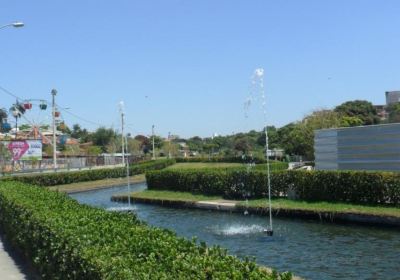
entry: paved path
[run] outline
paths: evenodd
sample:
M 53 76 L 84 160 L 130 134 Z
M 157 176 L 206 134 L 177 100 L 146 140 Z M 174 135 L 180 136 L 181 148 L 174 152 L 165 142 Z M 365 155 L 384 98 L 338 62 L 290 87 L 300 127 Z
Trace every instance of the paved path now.
M 3 243 L 3 239 L 0 235 L 0 279 L 3 280 L 12 280 L 33 279 L 27 275 L 23 272 L 24 268 L 20 265 L 18 265 L 16 261 L 10 255 L 8 249 L 8 247 L 4 248 L 5 247 Z

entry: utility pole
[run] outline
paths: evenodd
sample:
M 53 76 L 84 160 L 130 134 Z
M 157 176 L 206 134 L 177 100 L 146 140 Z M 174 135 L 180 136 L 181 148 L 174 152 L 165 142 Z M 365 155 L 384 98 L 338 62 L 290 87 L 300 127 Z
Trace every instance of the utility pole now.
M 57 91 L 56 89 L 52 89 L 51 93 L 52 97 L 52 120 L 53 138 L 53 162 L 54 170 L 58 169 L 57 168 L 57 164 L 56 145 L 56 124 L 55 117 L 56 112 L 55 97 L 57 95 Z
M 18 124 L 18 115 L 20 114 L 19 110 L 18 112 L 15 116 L 16 123 L 15 130 L 15 141 L 17 138 Z M 18 106 L 18 98 L 16 101 L 16 106 Z
M 154 132 L 154 127 L 156 126 L 152 125 L 152 147 L 153 155 L 152 159 L 155 160 L 155 141 L 154 137 L 155 139 Z
M 124 104 L 122 100 L 119 105 L 120 105 L 121 121 L 121 127 L 122 133 L 121 138 L 122 144 L 121 142 L 122 150 L 122 164 L 125 165 L 125 151 L 124 134 L 124 107 L 123 109 Z
M 169 142 L 168 147 L 169 145 L 168 157 L 170 160 L 171 156 L 171 134 L 172 133 L 168 132 L 168 144 Z

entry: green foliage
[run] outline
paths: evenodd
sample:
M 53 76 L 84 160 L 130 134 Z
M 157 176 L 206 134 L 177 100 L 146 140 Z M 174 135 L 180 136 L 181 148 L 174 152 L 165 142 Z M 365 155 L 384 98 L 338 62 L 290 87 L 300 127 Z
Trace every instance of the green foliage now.
M 362 124 L 364 125 L 379 124 L 380 119 L 372 103 L 364 100 L 355 100 L 353 101 L 348 101 L 336 107 L 334 110 L 342 116 L 357 117 L 362 120 Z
M 107 178 L 117 178 L 126 176 L 126 169 L 123 167 L 119 168 L 115 168 L 101 169 L 90 170 L 71 172 L 62 172 L 42 174 L 38 175 L 22 176 L 10 177 L 1 179 L 0 182 L 1 184 L 1 180 L 13 180 L 36 185 L 43 186 L 50 186 L 66 184 L 89 181 L 99 180 Z M 142 174 L 149 170 L 155 170 L 162 169 L 166 167 L 175 163 L 175 161 L 170 159 L 160 159 L 162 160 L 157 160 L 138 163 L 130 166 L 130 175 Z
M 219 156 L 217 157 L 195 157 L 181 158 L 177 158 L 175 159 L 177 163 L 203 162 L 205 163 L 210 162 L 232 163 L 253 163 L 257 164 L 266 163 L 266 159 L 258 157 L 251 157 L 231 156 L 227 156 L 223 157 Z M 289 168 L 287 163 L 283 163 L 279 161 L 270 160 L 270 163 L 274 164 L 275 163 L 281 163 L 286 167 L 281 169 L 285 169 Z
M 350 127 L 359 126 L 363 125 L 363 120 L 360 118 L 355 116 L 349 117 L 351 116 L 344 116 L 340 118 L 340 126 L 343 127 Z
M 284 136 L 284 140 L 287 145 L 283 145 L 285 151 L 289 154 L 301 155 L 310 160 L 314 160 L 314 131 L 318 129 L 334 128 L 340 126 L 340 116 L 336 112 L 329 110 L 321 110 L 313 112 L 307 116 L 300 122 L 293 124 L 285 129 L 287 134 Z
M 2 182 L 0 188 L 0 226 L 12 243 L 20 248 L 33 263 L 43 279 L 110 279 L 114 280 L 139 279 L 291 279 L 290 274 L 271 273 L 248 260 L 241 261 L 235 257 L 228 255 L 225 250 L 218 247 L 208 247 L 203 243 L 197 244 L 195 240 L 190 241 L 179 237 L 171 231 L 148 226 L 138 221 L 134 215 L 126 213 L 110 212 L 101 209 L 83 205 L 63 194 L 49 191 L 45 189 L 16 182 Z
M 163 144 L 164 141 L 162 137 L 155 135 L 154 136 L 154 143 L 155 149 L 161 149 L 163 145 Z M 152 150 L 153 137 L 149 137 L 151 138 L 149 139 L 151 143 L 151 148 Z
M 246 154 L 248 154 L 252 147 L 250 142 L 248 138 L 249 137 L 244 136 L 243 137 L 239 137 L 236 139 L 235 140 L 234 145 L 234 149 L 239 152 L 240 152 L 245 155 Z
M 101 147 L 99 146 L 89 146 L 86 151 L 88 155 L 97 156 L 95 155 L 100 155 L 103 151 Z
M 104 127 L 99 127 L 94 133 L 90 134 L 90 138 L 92 141 L 94 145 L 101 147 L 102 151 L 106 153 L 106 148 L 117 136 L 113 129 L 110 128 L 108 129 Z
M 331 171 L 279 171 L 271 173 L 271 192 L 274 197 L 285 197 L 290 192 L 294 192 L 299 199 L 315 201 L 347 202 L 365 204 L 400 205 L 400 174 L 387 172 Z M 227 198 L 241 199 L 245 197 L 252 198 L 259 198 L 266 197 L 267 189 L 267 176 L 265 171 L 253 171 L 229 169 L 224 170 L 218 169 L 214 170 L 202 169 L 200 170 L 169 170 L 146 172 L 146 178 L 149 189 L 170 190 L 198 193 L 208 195 L 221 195 Z
M 395 104 L 390 104 L 387 109 L 387 111 L 389 115 L 389 123 L 395 123 L 400 122 L 400 103 L 393 103 Z
M 89 141 L 89 133 L 86 129 L 82 129 L 79 124 L 74 124 L 71 133 L 71 137 L 75 138 L 80 140 L 81 143 L 84 143 Z

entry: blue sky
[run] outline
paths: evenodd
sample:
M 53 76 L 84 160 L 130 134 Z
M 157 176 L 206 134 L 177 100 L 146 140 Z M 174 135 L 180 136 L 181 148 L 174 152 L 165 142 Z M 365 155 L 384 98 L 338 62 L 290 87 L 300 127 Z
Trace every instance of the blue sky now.
M 89 124 L 64 112 L 67 124 L 78 123 L 92 130 L 101 124 L 119 129 L 118 102 L 124 99 L 129 131 L 135 134 L 151 134 L 151 124 L 156 125 L 156 133 L 165 136 L 169 132 L 186 137 L 197 135 L 210 137 L 213 133 L 226 134 L 253 129 L 260 130 L 263 126 L 262 109 L 255 103 L 246 119 L 243 105 L 249 92 L 251 75 L 257 67 L 265 68 L 265 87 L 267 98 L 267 122 L 279 127 L 296 120 L 315 109 L 333 107 L 347 100 L 365 99 L 377 104 L 384 104 L 384 91 L 400 89 L 400 2 L 387 0 L 283 1 L 177 1 L 100 1 L 70 0 L 66 1 L 2 1 L 0 12 L 0 25 L 17 20 L 25 22 L 26 26 L 20 29 L 8 28 L 0 30 L 0 86 L 23 98 L 50 99 L 50 90 L 55 87 L 58 91 L 57 101 L 61 106 L 69 107 L 71 112 L 93 122 Z M 9 108 L 14 99 L 0 92 L 0 107 Z M 30 117 L 40 119 L 39 113 L 32 112 Z

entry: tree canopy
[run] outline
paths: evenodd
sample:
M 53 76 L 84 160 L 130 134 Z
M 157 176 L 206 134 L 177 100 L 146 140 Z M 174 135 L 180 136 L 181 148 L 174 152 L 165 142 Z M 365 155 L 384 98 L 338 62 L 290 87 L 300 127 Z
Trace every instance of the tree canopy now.
M 335 108 L 334 111 L 338 113 L 342 116 L 352 117 L 356 117 L 360 119 L 363 125 L 367 125 L 378 124 L 380 121 L 380 119 L 375 108 L 371 102 L 364 100 L 356 100 L 352 101 L 348 101 L 343 103 Z

